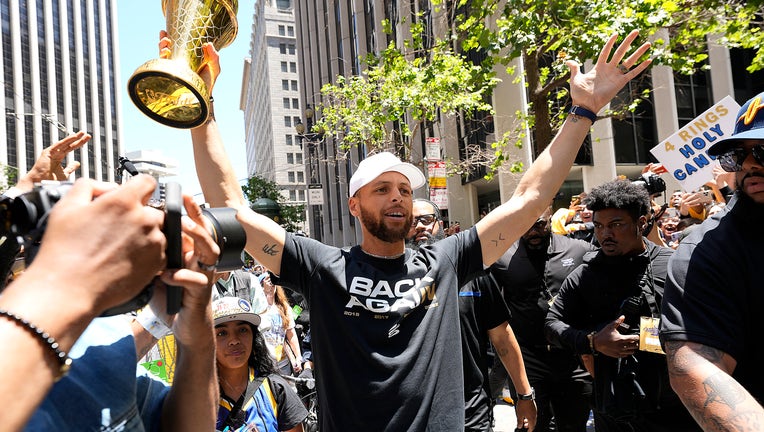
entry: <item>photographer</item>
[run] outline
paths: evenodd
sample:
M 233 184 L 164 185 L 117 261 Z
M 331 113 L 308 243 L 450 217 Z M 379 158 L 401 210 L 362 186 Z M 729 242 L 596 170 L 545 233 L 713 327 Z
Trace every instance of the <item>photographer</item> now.
M 217 397 L 214 375 L 214 347 L 209 282 L 212 272 L 200 270 L 201 262 L 216 262 L 219 251 L 202 224 L 201 211 L 187 195 L 183 201 L 190 218 L 183 220 L 183 251 L 186 269 L 165 270 L 167 241 L 163 231 L 164 213 L 145 205 L 156 188 L 156 182 L 150 176 L 137 176 L 123 187 L 80 179 L 50 211 L 46 230 L 36 257 L 21 277 L 6 288 L 0 298 L 0 381 L 3 387 L 0 397 L 3 428 L 35 430 L 95 430 L 121 427 L 127 430 L 213 430 Z M 145 376 L 136 377 L 136 350 L 129 324 L 122 316 L 94 319 L 105 310 L 128 302 L 144 289 L 159 272 L 163 283 L 183 287 L 183 303 L 173 325 L 179 351 L 174 386 L 170 388 Z
M 643 237 L 650 210 L 650 198 L 646 187 L 626 180 L 616 180 L 594 188 L 587 197 L 585 205 L 594 212 L 595 235 L 602 249 L 585 254 L 583 264 L 567 277 L 547 315 L 545 327 L 547 338 L 553 343 L 558 342 L 580 354 L 594 379 L 595 421 L 597 431 L 677 431 L 698 430 L 690 416 L 669 386 L 665 356 L 655 352 L 657 344 L 640 346 L 640 321 L 659 317 L 668 260 L 673 251 L 657 245 Z M 644 334 L 646 340 L 656 340 Z

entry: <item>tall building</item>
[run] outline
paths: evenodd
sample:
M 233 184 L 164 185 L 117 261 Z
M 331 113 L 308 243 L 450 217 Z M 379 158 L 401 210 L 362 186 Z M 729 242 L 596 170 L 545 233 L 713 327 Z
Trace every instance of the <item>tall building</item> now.
M 688 77 L 674 72 L 666 67 L 653 67 L 641 82 L 652 87 L 651 100 L 624 121 L 605 119 L 597 122 L 591 130 L 590 143 L 585 145 L 561 190 L 561 204 L 573 195 L 621 175 L 635 179 L 647 163 L 654 161 L 648 151 L 718 101 L 729 95 L 742 102 L 763 90 L 762 73 L 751 75 L 744 70 L 750 61 L 749 53 L 739 50 L 728 50 L 711 42 L 708 50 L 710 69 Z M 420 11 L 429 35 L 443 34 L 440 27 L 449 25 L 448 19 L 435 9 L 430 10 L 428 1 L 401 2 L 393 0 L 338 0 L 331 2 L 316 2 L 312 0 L 295 0 L 301 95 L 304 103 L 319 107 L 321 100 L 320 88 L 340 75 L 355 75 L 361 72 L 360 60 L 370 53 L 378 53 L 392 41 L 401 47 Z M 311 221 L 318 220 L 324 235 L 316 238 L 326 243 L 341 246 L 357 244 L 361 237 L 360 230 L 347 208 L 347 183 L 359 161 L 365 157 L 365 148 L 353 148 L 345 159 L 337 158 L 340 153 L 331 139 L 319 142 L 317 164 L 311 156 L 307 161 L 308 177 L 316 176 L 311 167 L 316 166 L 324 198 L 323 205 L 309 207 Z M 514 127 L 516 111 L 527 112 L 528 102 L 524 81 L 508 76 L 503 65 L 495 70 L 502 82 L 494 89 L 491 101 L 495 111 L 489 122 L 476 127 L 466 122 L 442 121 L 439 136 L 444 156 L 458 161 L 471 144 L 486 146 Z M 470 177 L 451 176 L 447 178 L 447 208 L 444 213 L 448 221 L 459 221 L 462 227 L 470 227 L 478 220 L 481 211 L 489 211 L 510 198 L 520 177 L 508 172 L 499 172 L 490 183 L 479 173 Z M 533 145 L 527 137 L 522 149 L 511 149 L 510 158 L 529 166 L 537 155 Z M 426 152 L 423 138 L 412 150 L 412 162 L 421 163 Z M 669 189 L 679 189 L 678 183 L 667 178 Z M 524 70 L 520 59 L 512 64 L 518 72 Z M 417 191 L 417 196 L 426 196 L 427 190 Z M 629 85 L 639 85 L 636 80 Z
M 302 146 L 295 133 L 295 126 L 301 123 L 302 112 L 299 98 L 298 75 L 294 14 L 292 0 L 258 0 L 255 6 L 250 47 L 250 58 L 245 61 L 245 65 L 240 107 L 244 112 L 246 134 L 245 134 L 248 175 L 256 174 L 277 184 L 285 200 L 290 203 L 306 204 L 306 180 Z M 307 225 L 304 230 L 309 231 Z
M 115 86 L 118 81 L 119 61 L 116 2 L 111 0 L 0 0 L 1 26 L 0 52 L 2 56 L 0 68 L 5 97 L 0 98 L 0 110 L 5 111 L 5 121 L 0 121 L 0 155 L 0 163 L 23 174 L 31 167 L 43 148 L 75 131 L 83 130 L 94 136 L 87 145 L 68 156 L 80 162 L 82 167 L 75 175 L 113 182 L 120 146 L 120 98 Z

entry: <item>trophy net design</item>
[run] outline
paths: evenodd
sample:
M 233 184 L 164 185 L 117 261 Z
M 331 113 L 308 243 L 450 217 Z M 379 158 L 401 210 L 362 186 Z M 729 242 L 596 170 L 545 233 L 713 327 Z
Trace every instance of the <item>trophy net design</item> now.
M 128 92 L 135 105 L 145 114 L 159 123 L 176 128 L 193 128 L 206 122 L 211 111 L 208 90 L 198 72 L 203 63 L 203 44 L 210 42 L 219 50 L 233 42 L 237 34 L 238 28 L 237 18 L 238 0 L 163 0 L 162 5 L 169 37 L 173 41 L 170 58 L 159 58 L 150 60 L 139 67 L 128 81 Z

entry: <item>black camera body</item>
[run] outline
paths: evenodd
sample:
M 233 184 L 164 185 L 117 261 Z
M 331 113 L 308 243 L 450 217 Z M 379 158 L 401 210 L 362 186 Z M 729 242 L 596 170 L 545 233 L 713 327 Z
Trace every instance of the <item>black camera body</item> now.
M 4 197 L 0 202 L 0 234 L 14 239 L 25 248 L 25 261 L 27 265 L 31 263 L 39 249 L 40 243 L 47 226 L 48 216 L 53 207 L 73 186 L 73 182 L 58 182 L 52 181 L 37 184 L 32 191 L 13 198 Z M 236 210 L 229 208 L 203 209 L 203 215 L 211 224 L 210 234 L 221 249 L 217 266 L 218 271 L 225 271 L 240 268 L 242 264 L 241 253 L 246 243 L 246 234 L 236 219 Z M 163 231 L 167 240 L 166 253 L 168 269 L 177 269 L 183 267 L 181 223 L 183 204 L 181 186 L 176 182 L 159 183 L 150 205 L 164 211 L 165 215 Z M 127 303 L 105 311 L 102 316 L 115 315 L 128 312 L 145 306 L 151 298 L 153 291 L 153 282 L 133 299 Z M 179 311 L 182 298 L 182 288 L 168 286 L 167 295 L 167 314 L 173 314 Z
M 653 173 L 648 172 L 641 175 L 638 179 L 632 180 L 632 184 L 644 187 L 650 196 L 658 195 L 666 191 L 666 184 L 664 180 L 658 175 Z

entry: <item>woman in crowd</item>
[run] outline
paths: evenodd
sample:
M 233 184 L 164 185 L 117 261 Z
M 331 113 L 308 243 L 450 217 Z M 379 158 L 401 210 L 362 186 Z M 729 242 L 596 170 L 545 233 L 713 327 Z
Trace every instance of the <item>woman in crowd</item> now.
M 301 353 L 300 346 L 295 329 L 295 323 L 290 306 L 283 287 L 274 285 L 270 278 L 270 273 L 264 272 L 260 277 L 264 293 L 267 300 L 268 306 L 265 312 L 261 314 L 262 322 L 260 329 L 273 359 L 275 360 L 277 370 L 283 375 L 296 375 L 301 372 L 303 359 Z
M 288 431 L 303 432 L 302 422 L 308 413 L 298 396 L 286 382 L 275 371 L 263 338 L 258 329 L 261 320 L 259 315 L 255 314 L 248 301 L 235 297 L 223 297 L 213 302 L 213 308 L 216 342 L 216 355 L 220 398 L 216 426 L 216 430 L 228 432 L 256 430 L 263 432 Z

